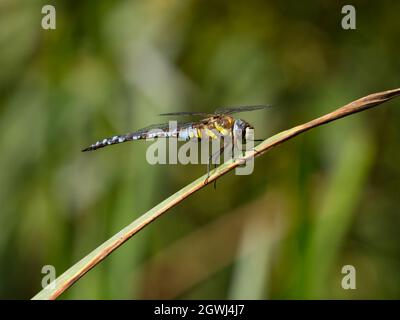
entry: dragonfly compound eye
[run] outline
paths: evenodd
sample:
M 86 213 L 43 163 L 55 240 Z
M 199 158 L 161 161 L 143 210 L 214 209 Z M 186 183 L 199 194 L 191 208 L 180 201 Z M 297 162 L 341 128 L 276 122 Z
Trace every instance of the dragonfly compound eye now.
M 241 140 L 242 143 L 245 143 L 246 139 L 247 131 L 249 130 L 246 130 L 253 127 L 250 124 L 243 120 L 239 119 L 236 119 L 234 125 L 233 129 L 234 131 L 234 135 Z

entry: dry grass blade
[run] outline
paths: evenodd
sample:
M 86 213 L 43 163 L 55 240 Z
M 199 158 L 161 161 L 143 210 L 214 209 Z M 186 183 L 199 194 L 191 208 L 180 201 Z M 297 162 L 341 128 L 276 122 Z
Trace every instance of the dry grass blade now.
M 104 259 L 112 252 L 147 225 L 176 205 L 197 191 L 240 165 L 245 161 L 264 153 L 275 146 L 284 142 L 308 130 L 355 113 L 374 107 L 400 95 L 400 88 L 392 90 L 386 91 L 369 95 L 352 102 L 330 113 L 308 122 L 277 134 L 264 141 L 252 150 L 247 152 L 240 162 L 231 160 L 226 162 L 210 173 L 210 177 L 205 182 L 206 176 L 201 177 L 171 196 L 143 215 L 122 230 L 93 251 L 88 255 L 65 272 L 52 283 L 32 298 L 35 299 L 55 299 L 71 286 L 90 270 Z

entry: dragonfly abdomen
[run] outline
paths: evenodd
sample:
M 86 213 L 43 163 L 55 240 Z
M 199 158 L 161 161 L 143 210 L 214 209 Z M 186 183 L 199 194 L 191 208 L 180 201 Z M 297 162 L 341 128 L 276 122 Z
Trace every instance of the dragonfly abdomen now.
M 148 127 L 135 132 L 123 135 L 118 135 L 100 140 L 81 151 L 92 151 L 111 145 L 135 140 L 159 138 L 178 138 L 181 140 L 186 141 L 194 139 L 217 139 L 222 136 L 230 134 L 230 130 L 225 128 L 221 125 L 214 123 L 208 126 L 203 124 L 199 125 L 193 125 L 193 124 L 172 128 L 161 125 L 157 129 L 157 125 L 151 126 L 151 129 Z
M 125 142 L 143 139 L 162 138 L 177 137 L 178 133 L 176 131 L 152 130 L 148 132 L 147 131 L 131 133 L 123 135 L 118 135 L 100 140 L 86 148 L 81 151 L 93 151 L 110 145 L 117 144 Z
M 105 147 L 109 145 L 116 144 L 128 141 L 135 140 L 139 139 L 139 137 L 133 137 L 128 134 L 126 135 L 117 135 L 112 137 L 97 141 L 97 142 L 82 150 L 83 151 L 91 151 L 99 149 Z

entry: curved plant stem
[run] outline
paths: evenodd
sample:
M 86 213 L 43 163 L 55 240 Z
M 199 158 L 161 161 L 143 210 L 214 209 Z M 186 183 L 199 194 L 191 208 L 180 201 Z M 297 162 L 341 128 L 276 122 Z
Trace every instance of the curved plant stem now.
M 279 133 L 265 140 L 252 150 L 247 152 L 242 159 L 236 161 L 230 160 L 221 165 L 216 169 L 210 172 L 210 177 L 206 180 L 206 175 L 196 180 L 174 194 L 134 221 L 101 245 L 65 272 L 36 295 L 32 299 L 55 299 L 71 286 L 89 271 L 103 260 L 111 253 L 138 232 L 157 218 L 188 197 L 208 184 L 252 158 L 263 154 L 272 148 L 308 130 L 355 113 L 360 112 L 378 105 L 400 95 L 400 88 L 396 89 L 372 94 L 354 101 L 332 112 L 308 122 Z

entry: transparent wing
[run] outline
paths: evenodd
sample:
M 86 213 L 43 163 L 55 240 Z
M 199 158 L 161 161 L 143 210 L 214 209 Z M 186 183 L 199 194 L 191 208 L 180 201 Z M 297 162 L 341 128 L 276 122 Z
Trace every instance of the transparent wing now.
M 182 112 L 174 112 L 158 114 L 161 116 L 201 116 L 208 117 L 209 115 L 208 113 L 202 112 L 193 112 L 189 111 L 185 112 L 186 111 Z
M 165 130 L 169 128 L 169 123 L 163 123 L 159 124 L 155 124 L 144 127 L 134 132 L 131 133 L 134 134 L 135 134 L 148 132 L 152 130 L 158 129 L 163 130 Z
M 218 115 L 223 114 L 232 114 L 242 112 L 251 111 L 269 108 L 272 107 L 269 105 L 249 105 L 251 106 L 247 106 L 227 107 L 222 107 L 217 109 L 214 113 Z
M 142 128 L 136 131 L 131 133 L 131 135 L 143 134 L 148 132 L 154 130 L 168 131 L 170 129 L 169 122 L 165 123 L 157 124 L 155 124 Z M 201 121 L 191 122 L 177 122 L 177 129 L 179 130 L 184 129 L 188 127 L 194 126 L 204 122 L 204 120 L 199 120 Z
M 134 135 L 146 133 L 151 131 L 154 130 L 168 131 L 170 127 L 169 125 L 169 121 L 168 123 L 154 124 L 140 129 L 136 131 L 131 133 L 131 135 Z M 177 128 L 178 130 L 189 126 L 193 124 L 192 122 L 187 122 L 183 123 L 181 122 L 177 122 Z
M 250 106 L 222 107 L 217 109 L 214 113 L 199 112 L 193 111 L 195 112 L 189 111 L 177 112 L 163 113 L 159 115 L 161 116 L 197 116 L 210 117 L 219 115 L 228 114 L 227 115 L 241 112 L 252 111 L 256 110 L 265 109 L 271 107 L 270 105 L 248 105 Z

